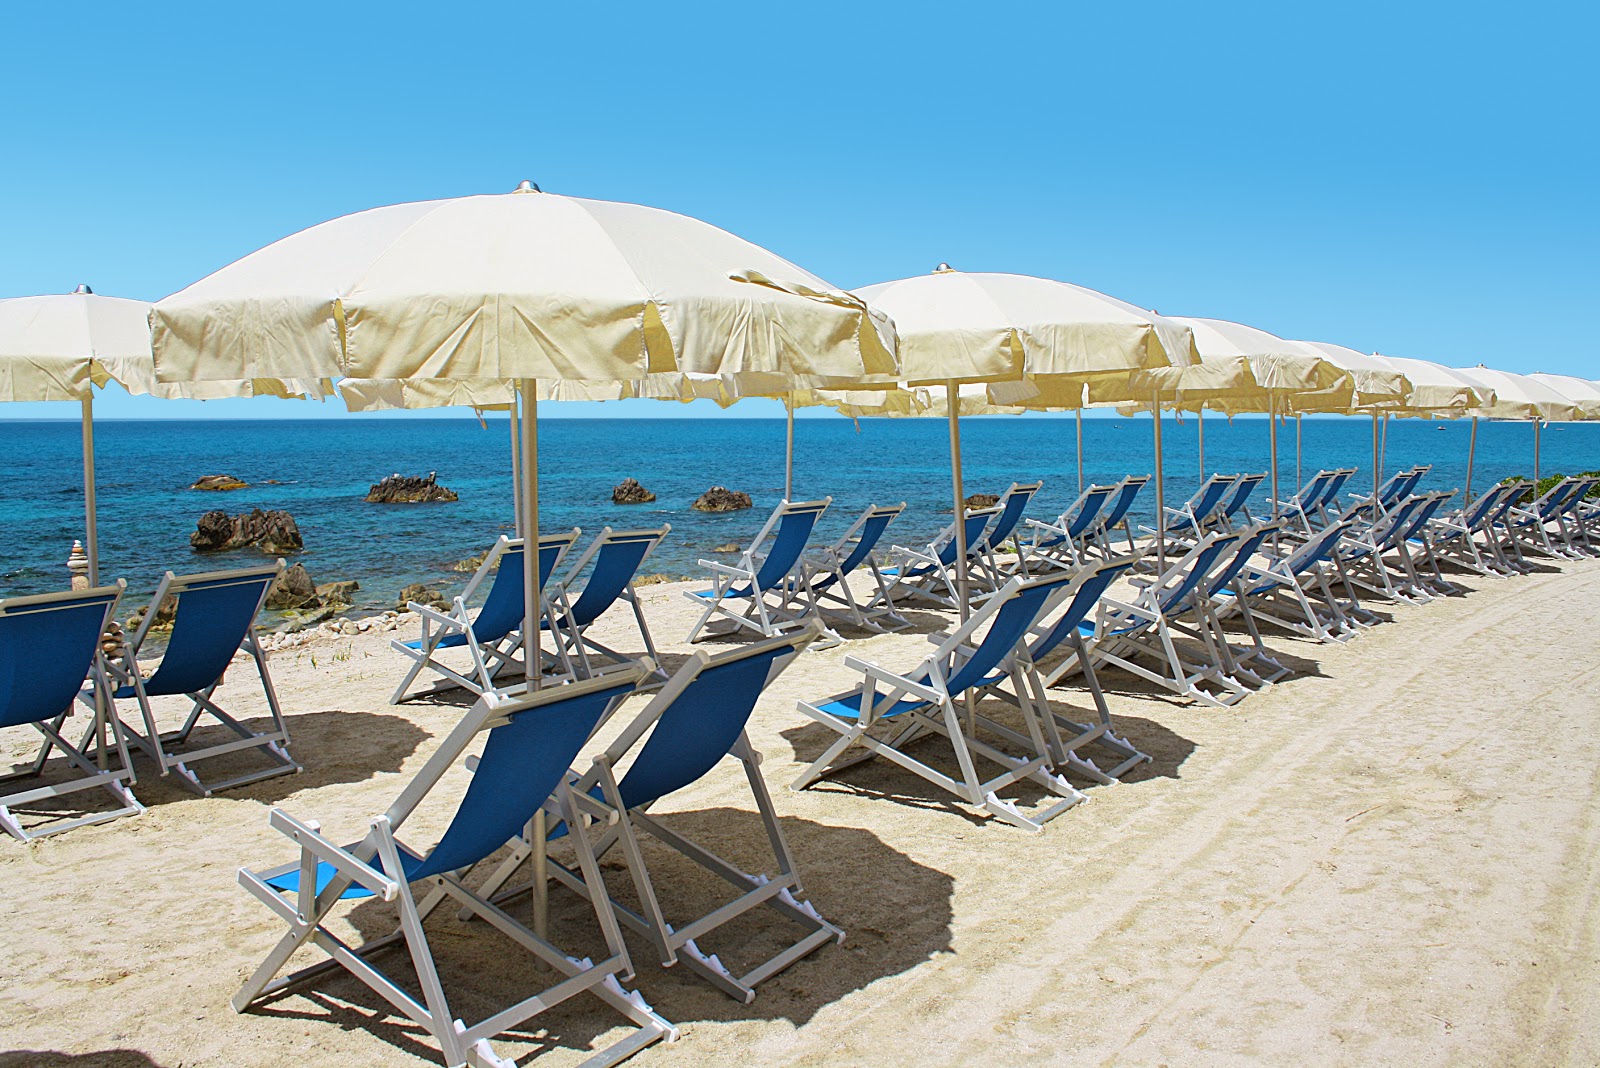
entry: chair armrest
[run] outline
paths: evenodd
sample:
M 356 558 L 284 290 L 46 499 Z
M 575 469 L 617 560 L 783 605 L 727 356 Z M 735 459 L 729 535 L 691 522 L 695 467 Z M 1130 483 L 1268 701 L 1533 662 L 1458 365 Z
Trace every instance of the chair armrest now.
M 752 572 L 745 569 L 732 567 L 715 561 L 702 559 L 698 561 L 699 565 L 720 574 L 735 578 L 749 578 Z
M 318 860 L 328 863 L 338 871 L 386 901 L 392 902 L 398 895 L 399 883 L 368 864 L 357 859 L 346 850 L 334 844 L 309 825 L 290 816 L 280 808 L 272 808 L 268 824 L 297 843 L 303 851 L 312 853 Z
M 430 620 L 441 626 L 457 630 L 465 630 L 466 626 L 460 617 L 450 614 L 444 613 L 430 606 L 416 602 L 408 602 L 408 609 L 422 617 L 426 620 Z

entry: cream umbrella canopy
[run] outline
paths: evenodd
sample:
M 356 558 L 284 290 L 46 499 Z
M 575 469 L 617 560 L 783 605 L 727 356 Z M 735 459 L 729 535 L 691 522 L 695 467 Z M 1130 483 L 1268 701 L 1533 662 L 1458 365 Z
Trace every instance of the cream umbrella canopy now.
M 1474 413 L 1492 419 L 1531 421 L 1533 426 L 1533 450 L 1534 480 L 1537 485 L 1540 475 L 1540 448 L 1541 426 L 1544 421 L 1569 421 L 1582 418 L 1581 406 L 1532 377 L 1479 367 L 1454 369 L 1456 373 L 1479 388 L 1480 395 L 1487 394 L 1492 397 L 1473 409 Z
M 532 537 L 538 530 L 536 382 L 628 383 L 656 373 L 692 371 L 755 380 L 776 375 L 789 387 L 896 375 L 893 326 L 861 301 L 764 249 L 701 221 L 655 208 L 550 194 L 525 181 L 515 192 L 380 207 L 326 222 L 264 247 L 156 304 L 150 317 L 159 378 L 168 381 L 267 376 L 323 375 L 376 380 L 516 381 L 523 409 L 518 496 L 522 530 Z M 537 684 L 537 568 L 525 566 L 525 671 Z
M 930 274 L 862 287 L 855 292 L 894 319 L 900 343 L 901 379 L 909 386 L 944 384 L 950 434 L 955 522 L 958 600 L 963 618 L 968 614 L 966 554 L 959 423 L 961 384 L 1026 379 L 1038 391 L 1036 407 L 1052 407 L 1051 394 L 1081 398 L 1083 381 L 1103 378 L 1126 381 L 1130 374 L 1195 359 L 1192 333 L 1146 310 L 1086 288 L 1054 280 L 1014 274 L 960 272 L 943 263 Z
M 1475 462 L 1478 416 L 1473 409 L 1493 401 L 1494 391 L 1482 383 L 1474 383 L 1448 367 L 1428 361 L 1411 358 L 1386 356 L 1387 361 L 1405 374 L 1412 388 L 1403 405 L 1387 413 L 1399 417 L 1444 418 L 1452 419 L 1471 415 L 1472 420 L 1464 495 L 1470 499 Z
M 1582 419 L 1589 420 L 1600 419 L 1600 384 L 1573 376 L 1536 372 L 1525 376 L 1547 387 L 1576 404 Z

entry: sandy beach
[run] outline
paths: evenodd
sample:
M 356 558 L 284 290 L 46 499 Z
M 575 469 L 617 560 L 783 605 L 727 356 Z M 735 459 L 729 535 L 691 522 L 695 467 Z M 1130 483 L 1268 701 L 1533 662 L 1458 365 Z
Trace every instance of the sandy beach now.
M 847 685 L 847 653 L 910 668 L 942 619 L 918 611 L 916 630 L 804 655 L 764 696 L 751 730 L 811 900 L 849 935 L 767 983 L 752 1006 L 740 1006 L 688 975 L 659 968 L 636 939 L 637 990 L 684 1034 L 633 1059 L 635 1065 L 1289 1064 L 1590 1065 L 1600 1062 L 1600 806 L 1600 730 L 1600 560 L 1508 580 L 1458 578 L 1471 592 L 1424 607 L 1375 605 L 1394 620 L 1341 647 L 1267 635 L 1297 675 L 1228 711 L 1184 705 L 1105 672 L 1113 714 L 1154 761 L 1032 835 L 973 815 L 896 768 L 868 764 L 800 795 L 786 787 L 826 739 L 794 706 Z M 357 982 L 338 975 L 236 1016 L 227 1000 L 281 932 L 279 922 L 235 884 L 235 869 L 291 860 L 289 842 L 266 826 L 269 806 L 319 820 L 335 841 L 354 840 L 418 769 L 460 713 L 460 703 L 386 704 L 404 664 L 380 632 L 318 640 L 274 655 L 272 666 L 304 773 L 201 800 L 139 765 L 145 814 L 34 843 L 0 842 L 0 891 L 8 911 L 0 958 L 0 1065 L 99 1068 L 439 1063 L 421 1032 Z M 538 983 L 526 956 L 491 932 L 439 915 L 429 930 L 458 1014 L 474 1019 Z M 731 762 L 662 808 L 735 859 L 762 864 L 761 833 L 739 769 Z M 569 1064 L 617 1019 L 590 998 L 540 1018 L 549 1030 L 501 1038 L 498 1050 L 542 1065 Z M 681 661 L 690 609 L 674 584 L 646 588 L 645 607 L 668 665 Z M 555 941 L 577 951 L 595 947 L 592 918 L 559 893 L 553 900 Z M 257 715 L 264 707 L 252 671 L 239 664 L 220 696 Z M 368 902 L 348 913 L 351 928 L 381 934 L 390 913 Z M 427 845 L 449 806 L 414 820 L 410 838 Z M 637 647 L 620 612 L 601 622 L 602 638 Z M 714 889 L 696 874 L 671 885 L 690 904 Z M 6 756 L 24 753 L 22 731 L 11 731 Z M 1068 704 L 1083 698 L 1070 686 L 1051 695 Z M 766 919 L 737 928 L 760 938 Z

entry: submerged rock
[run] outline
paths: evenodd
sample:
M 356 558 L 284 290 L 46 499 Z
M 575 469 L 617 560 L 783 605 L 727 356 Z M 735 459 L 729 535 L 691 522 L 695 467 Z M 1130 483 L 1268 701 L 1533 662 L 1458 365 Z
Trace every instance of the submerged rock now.
M 693 503 L 692 508 L 704 512 L 719 513 L 747 509 L 754 505 L 749 494 L 737 491 L 731 491 L 721 486 L 714 486 L 703 494 Z
M 287 569 L 275 579 L 266 596 L 264 607 L 274 610 L 305 609 L 319 607 L 322 603 L 319 598 L 317 588 L 303 565 L 297 563 Z
M 280 510 L 264 511 L 258 508 L 246 514 L 231 516 L 221 510 L 208 511 L 197 521 L 197 529 L 191 536 L 191 547 L 202 552 L 224 551 L 253 545 L 265 553 L 275 555 L 302 551 L 304 545 L 296 523 L 288 512 Z
M 458 494 L 436 482 L 436 472 L 431 472 L 425 477 L 392 475 L 371 486 L 365 500 L 370 503 L 401 503 L 454 502 L 458 500 Z
M 743 547 L 737 543 L 730 542 L 713 547 L 709 551 L 716 554 L 735 554 L 741 552 Z
M 172 628 L 177 608 L 177 599 L 169 593 L 157 609 L 152 628 L 157 630 Z M 126 629 L 130 634 L 137 632 L 149 611 L 149 606 L 138 608 L 126 621 Z
M 457 572 L 474 573 L 479 569 L 487 558 L 488 550 L 475 556 L 459 560 L 450 565 L 449 570 Z
M 224 474 L 202 476 L 190 488 L 195 490 L 212 491 L 226 491 L 247 488 L 248 484 L 235 476 Z
M 612 499 L 615 504 L 629 504 L 650 503 L 656 501 L 656 495 L 646 489 L 634 478 L 629 477 L 613 488 Z

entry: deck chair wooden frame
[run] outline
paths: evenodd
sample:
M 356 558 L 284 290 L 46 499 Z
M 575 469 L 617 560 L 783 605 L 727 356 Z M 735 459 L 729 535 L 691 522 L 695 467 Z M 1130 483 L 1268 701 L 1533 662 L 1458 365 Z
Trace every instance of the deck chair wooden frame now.
M 933 636 L 938 648 L 910 672 L 902 674 L 854 656 L 845 657 L 844 667 L 863 676 L 860 686 L 814 702 L 799 701 L 800 711 L 839 734 L 790 787 L 797 792 L 856 764 L 881 756 L 953 795 L 961 802 L 1011 825 L 1034 832 L 1087 797 L 1054 769 L 1055 750 L 1047 736 L 1055 721 L 1039 708 L 1029 681 L 1025 637 L 1032 624 L 1075 579 L 1071 574 L 1035 579 L 1012 578 L 953 633 Z M 969 692 L 998 673 L 1011 676 L 1014 695 L 1028 695 L 1021 707 L 1028 747 L 1018 755 L 978 737 L 977 729 L 992 730 L 996 722 L 963 705 Z M 952 749 L 961 778 L 949 777 L 905 750 L 909 744 L 925 736 L 942 736 Z M 1027 779 L 1060 799 L 1041 810 L 1025 812 L 1018 802 L 1001 796 L 1001 792 Z M 1001 772 L 985 780 L 976 770 L 979 757 L 1001 768 Z M 1009 728 L 993 734 L 1003 742 L 1020 736 Z
M 66 721 L 80 699 L 92 709 L 97 699 L 102 709 L 110 709 L 110 687 L 101 639 L 111 622 L 126 584 L 120 580 L 114 585 L 74 591 L 0 599 L 0 696 L 0 729 L 32 725 L 42 736 L 40 752 L 27 766 L 0 776 L 0 785 L 41 777 L 51 752 L 59 748 L 78 778 L 0 794 L 0 830 L 23 842 L 145 811 L 128 789 L 135 776 L 121 725 L 114 715 L 106 716 L 116 760 L 100 766 L 89 751 L 98 727 L 92 721 L 76 747 L 65 736 Z M 19 808 L 103 788 L 115 803 L 112 809 L 25 825 Z M 93 698 L 83 695 L 84 680 L 89 679 Z
M 808 618 L 814 615 L 815 600 L 808 585 L 802 558 L 817 521 L 833 501 L 831 496 L 809 501 L 781 501 L 733 565 L 702 559 L 699 564 L 713 573 L 711 590 L 685 590 L 682 595 L 702 609 L 686 639 L 691 644 L 708 638 L 729 636 L 745 630 L 759 637 L 774 637 L 806 626 Z M 834 644 L 839 636 L 831 635 Z
M 583 1062 L 594 1067 L 613 1065 L 659 1039 L 676 1040 L 677 1030 L 618 981 L 632 978 L 632 965 L 613 911 L 598 906 L 593 910 L 609 955 L 598 962 L 569 955 L 464 884 L 462 876 L 540 815 L 579 829 L 572 837 L 580 870 L 594 886 L 604 885 L 586 831 L 590 818 L 574 801 L 565 771 L 592 733 L 646 675 L 644 669 L 551 686 L 511 699 L 489 691 L 481 695 L 386 812 L 372 819 L 368 833 L 355 845 L 339 846 L 322 834 L 320 825 L 273 808 L 268 822 L 298 847 L 299 859 L 261 872 L 241 867 L 238 881 L 290 928 L 231 1001 L 239 1013 L 257 1002 L 343 968 L 432 1035 L 447 1067 L 508 1068 L 514 1063 L 497 1055 L 490 1041 L 579 994 L 592 993 L 635 1025 L 636 1030 Z M 448 899 L 488 923 L 548 968 L 554 984 L 470 1026 L 453 1014 L 424 923 Z M 438 844 L 424 855 L 398 838 L 405 823 L 481 733 L 488 735 L 473 779 Z M 396 906 L 399 922 L 393 933 L 353 945 L 327 925 L 342 900 L 371 897 Z M 390 949 L 405 951 L 423 993 L 420 1001 L 381 970 L 376 957 Z M 279 977 L 292 954 L 310 944 L 331 959 Z
M 144 731 L 123 725 L 132 746 L 156 760 L 160 771 L 201 796 L 304 770 L 290 754 L 290 735 L 255 624 L 274 582 L 285 571 L 282 558 L 268 566 L 182 575 L 166 571 L 150 604 L 159 607 L 169 596 L 176 600 L 176 615 L 159 665 L 147 676 L 137 659 L 154 626 L 156 615 L 153 606 L 119 655 L 108 664 L 116 700 L 136 700 Z M 252 730 L 217 702 L 216 694 L 236 653 L 242 650 L 251 658 L 264 694 L 272 726 L 266 731 Z M 256 749 L 270 765 L 213 782 L 202 779 L 197 769 L 203 761 Z M 181 728 L 164 733 L 158 729 L 151 697 L 185 697 L 192 705 Z M 197 748 L 188 747 L 193 730 L 207 717 L 232 732 L 234 739 Z
M 617 531 L 607 526 L 593 539 L 547 596 L 556 607 L 554 624 L 549 618 L 541 620 L 541 629 L 553 632 L 581 677 L 592 677 L 597 671 L 620 665 L 631 666 L 641 662 L 597 641 L 588 632 L 591 625 L 621 600 L 630 607 L 647 658 L 658 665 L 659 657 L 634 583 L 642 566 L 673 529 L 667 524 L 657 528 Z M 587 570 L 587 579 L 581 586 L 577 584 Z
M 525 596 L 521 568 L 501 566 L 507 558 L 524 559 L 524 539 L 499 537 L 461 593 L 452 599 L 450 609 L 443 611 L 412 601 L 407 607 L 422 618 L 422 637 L 416 641 L 392 640 L 390 647 L 413 662 L 389 699 L 391 704 L 461 689 L 477 694 L 500 690 L 514 691 L 523 685 L 522 638 Z M 539 536 L 538 553 L 541 629 L 548 628 L 555 619 L 556 604 L 542 593 L 582 530 L 576 528 Z M 541 672 L 554 668 L 556 679 L 573 677 L 576 673 L 565 644 L 558 642 L 554 664 L 540 663 Z M 466 670 L 459 670 L 439 658 L 442 649 L 465 648 L 470 659 Z M 424 670 L 442 677 L 431 686 L 409 693 L 411 687 Z M 475 616 L 467 605 L 484 586 L 489 588 L 482 607 Z M 514 680 L 502 685 L 501 677 Z
M 892 522 L 903 513 L 906 503 L 881 506 L 875 504 L 866 509 L 834 544 L 812 551 L 803 560 L 807 573 L 805 581 L 798 585 L 812 593 L 819 616 L 865 629 L 886 632 L 904 629 L 912 625 L 894 609 L 888 582 L 883 573 L 877 548 Z M 862 571 L 871 577 L 876 593 L 863 602 L 852 593 L 848 584 L 849 577 Z
M 760 983 L 831 943 L 843 943 L 844 931 L 825 920 L 805 898 L 797 865 L 788 845 L 760 769 L 761 756 L 750 743 L 744 727 L 763 691 L 822 630 L 815 622 L 809 629 L 715 655 L 698 650 L 581 775 L 573 775 L 572 796 L 603 828 L 592 849 L 598 858 L 618 849 L 629 870 L 639 904 L 637 910 L 603 894 L 622 925 L 650 939 L 664 968 L 680 964 L 745 1005 L 753 1001 Z M 776 872 L 751 875 L 671 826 L 674 820 L 649 811 L 658 801 L 704 777 L 726 757 L 735 760 L 744 772 L 773 856 Z M 668 920 L 672 886 L 652 873 L 640 843 L 647 836 L 731 884 L 737 896 L 700 916 Z M 720 928 L 758 909 L 766 909 L 799 926 L 803 933 L 776 953 L 737 973 L 708 942 Z M 533 853 L 533 843 L 523 840 L 480 891 L 498 903 L 532 889 L 531 883 L 493 894 Z M 564 886 L 593 901 L 596 892 L 579 871 L 550 858 L 548 871 Z M 564 826 L 551 835 L 552 842 L 567 832 Z

